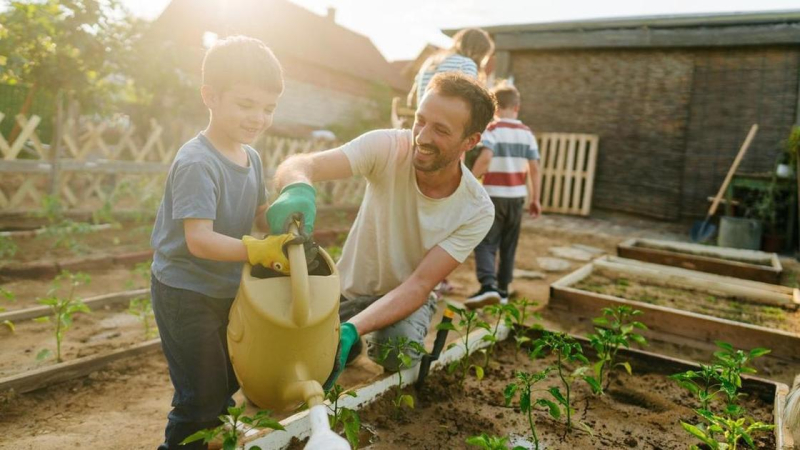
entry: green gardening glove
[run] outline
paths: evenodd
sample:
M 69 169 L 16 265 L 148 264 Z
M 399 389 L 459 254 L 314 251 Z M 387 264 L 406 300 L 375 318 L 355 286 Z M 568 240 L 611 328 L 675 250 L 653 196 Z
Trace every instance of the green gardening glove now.
M 295 220 L 300 222 L 300 233 L 310 236 L 313 230 L 316 213 L 316 191 L 310 184 L 299 182 L 284 187 L 276 201 L 271 204 L 267 211 L 266 216 L 270 229 L 270 234 L 280 234 L 288 232 L 290 224 Z
M 331 373 L 323 386 L 324 390 L 329 391 L 335 385 L 336 381 L 343 371 L 345 367 L 351 348 L 359 339 L 359 335 L 354 325 L 348 322 L 344 322 L 340 328 L 340 340 L 333 368 Z

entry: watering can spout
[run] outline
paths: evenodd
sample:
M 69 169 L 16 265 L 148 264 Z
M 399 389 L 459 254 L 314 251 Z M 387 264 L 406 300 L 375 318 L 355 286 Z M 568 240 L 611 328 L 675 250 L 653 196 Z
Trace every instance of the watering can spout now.
M 294 323 L 297 327 L 302 327 L 307 324 L 309 317 L 309 303 L 310 293 L 307 263 L 303 244 L 289 245 L 287 250 L 289 262 L 291 270 L 290 272 L 292 292 L 291 317 Z M 289 231 L 296 235 L 300 234 L 296 224 L 291 224 Z

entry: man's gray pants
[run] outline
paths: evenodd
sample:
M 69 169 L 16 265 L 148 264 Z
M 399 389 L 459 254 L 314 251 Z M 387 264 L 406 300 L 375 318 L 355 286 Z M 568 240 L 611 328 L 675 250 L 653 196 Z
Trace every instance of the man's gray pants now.
M 399 360 L 395 354 L 390 354 L 387 359 L 379 362 L 380 349 L 388 342 L 399 337 L 403 336 L 424 346 L 426 336 L 437 307 L 437 297 L 434 293 L 430 293 L 426 302 L 409 316 L 389 326 L 371 333 L 365 337 L 368 349 L 368 357 L 385 368 L 385 370 L 394 372 L 399 370 L 400 366 Z M 362 296 L 350 300 L 342 296 L 339 311 L 340 321 L 345 322 L 365 309 L 382 296 Z M 408 354 L 415 365 L 420 359 L 422 355 L 415 351 L 409 349 Z

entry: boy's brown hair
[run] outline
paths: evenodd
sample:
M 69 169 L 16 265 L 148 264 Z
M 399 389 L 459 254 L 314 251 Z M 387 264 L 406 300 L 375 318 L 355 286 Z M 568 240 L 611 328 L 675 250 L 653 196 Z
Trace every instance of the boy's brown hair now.
M 496 101 L 494 96 L 484 87 L 473 78 L 457 72 L 444 72 L 435 75 L 428 85 L 426 92 L 433 91 L 448 97 L 457 97 L 463 99 L 470 106 L 470 120 L 465 128 L 463 135 L 468 136 L 474 133 L 482 133 L 493 118 L 496 108 Z
M 207 52 L 204 58 L 202 68 L 203 85 L 209 85 L 221 91 L 239 83 L 247 84 L 273 92 L 282 93 L 284 86 L 281 65 L 270 49 L 260 40 L 245 36 L 230 36 L 215 42 Z
M 505 81 L 500 81 L 492 90 L 492 92 L 496 98 L 499 109 L 506 109 L 513 108 L 520 105 L 521 99 L 519 91 L 512 85 Z

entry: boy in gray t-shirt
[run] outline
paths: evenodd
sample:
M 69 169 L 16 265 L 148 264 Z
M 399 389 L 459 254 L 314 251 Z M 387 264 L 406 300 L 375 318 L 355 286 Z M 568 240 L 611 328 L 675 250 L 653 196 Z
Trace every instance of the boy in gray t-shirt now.
M 279 272 L 288 273 L 288 262 L 282 247 L 298 238 L 290 234 L 270 236 L 262 240 L 247 236 L 254 224 L 260 231 L 267 231 L 265 212 L 268 207 L 260 157 L 250 145 L 272 122 L 272 116 L 283 87 L 281 67 L 271 51 L 261 41 L 239 36 L 220 40 L 208 51 L 203 62 L 203 84 L 201 93 L 211 117 L 207 128 L 180 148 L 171 166 L 151 239 L 155 251 L 152 269 L 152 296 L 153 308 L 175 392 L 163 443 L 158 449 L 203 449 L 207 446 L 200 441 L 178 446 L 185 438 L 202 429 L 219 426 L 218 417 L 233 405 L 232 396 L 239 388 L 229 359 L 226 336 L 229 311 L 238 289 L 243 262 L 263 265 Z

